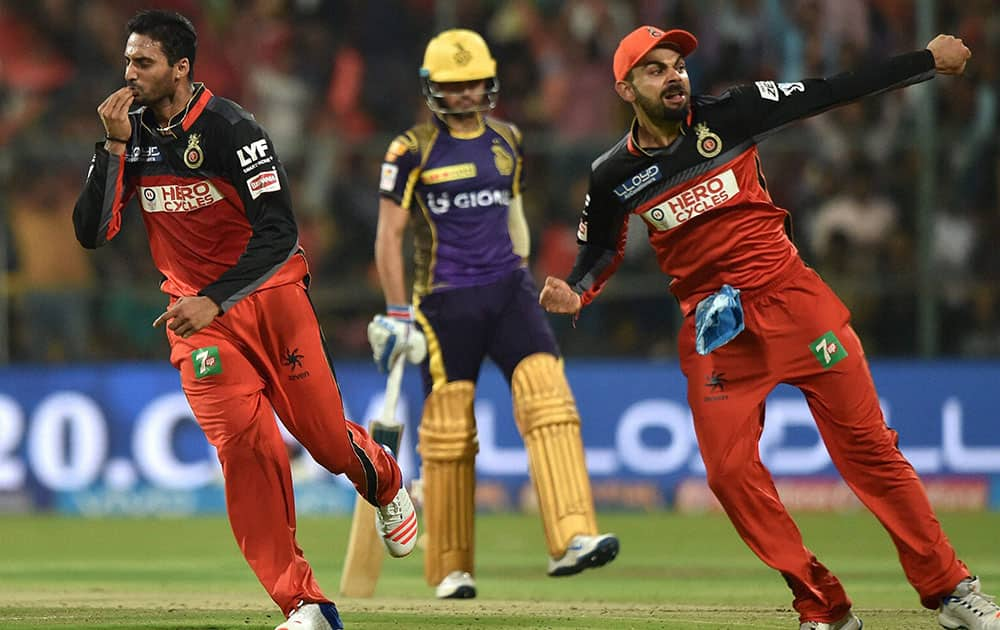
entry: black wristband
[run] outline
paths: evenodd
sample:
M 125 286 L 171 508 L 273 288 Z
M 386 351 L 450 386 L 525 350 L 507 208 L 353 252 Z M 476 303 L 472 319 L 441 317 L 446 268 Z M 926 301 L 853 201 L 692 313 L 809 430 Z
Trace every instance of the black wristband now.
M 105 140 L 110 141 L 122 143 L 127 145 L 129 141 L 129 139 L 122 139 L 113 137 L 107 134 L 105 136 Z

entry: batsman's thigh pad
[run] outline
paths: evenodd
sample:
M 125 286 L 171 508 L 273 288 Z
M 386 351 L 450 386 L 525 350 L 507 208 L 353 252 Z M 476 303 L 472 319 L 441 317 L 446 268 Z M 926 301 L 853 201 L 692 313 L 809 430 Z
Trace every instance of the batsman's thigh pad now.
M 514 416 L 525 444 L 550 556 L 562 557 L 574 534 L 592 535 L 598 533 L 590 483 L 586 467 L 580 429 L 580 418 L 560 360 L 548 353 L 536 353 L 526 357 L 516 367 L 512 376 L 512 393 Z
M 426 533 L 425 578 L 430 585 L 436 586 L 451 572 L 457 570 L 472 573 L 474 557 L 475 457 L 479 449 L 473 409 L 475 386 L 472 381 L 464 380 L 447 383 L 434 389 L 426 399 L 419 431 L 418 451 L 422 459 L 423 496 L 423 520 Z

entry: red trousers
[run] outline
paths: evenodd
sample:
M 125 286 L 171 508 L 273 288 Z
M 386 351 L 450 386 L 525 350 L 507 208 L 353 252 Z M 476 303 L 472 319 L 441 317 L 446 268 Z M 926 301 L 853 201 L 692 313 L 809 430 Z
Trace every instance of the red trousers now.
M 401 485 L 401 473 L 395 461 L 358 425 L 345 419 L 340 392 L 328 359 L 319 325 L 302 282 L 260 290 L 242 299 L 209 326 L 185 340 L 168 331 L 172 363 L 180 372 L 183 389 L 197 420 L 211 444 L 216 448 L 224 476 L 227 509 L 232 529 L 245 558 L 265 589 L 286 615 L 301 601 L 328 603 L 295 539 L 296 523 L 292 479 L 287 450 L 276 423 L 275 414 L 318 463 L 334 474 L 344 473 L 369 502 L 383 506 L 391 502 Z
M 760 459 L 758 444 L 763 428 L 766 395 L 779 383 L 788 383 L 802 390 L 833 463 L 851 489 L 882 524 L 894 542 L 904 572 L 926 607 L 933 608 L 969 573 L 953 549 L 934 514 L 918 476 L 897 447 L 898 435 L 886 426 L 861 344 L 849 323 L 849 311 L 815 272 L 799 263 L 770 287 L 741 295 L 746 329 L 734 340 L 704 357 L 695 352 L 693 315 L 686 318 L 678 341 L 681 367 L 688 380 L 688 396 L 699 446 L 707 471 L 707 481 L 743 540 L 763 562 L 782 573 L 791 588 L 800 620 L 830 622 L 841 618 L 852 605 L 839 581 L 803 544 L 802 536 L 778 496 L 771 475 Z

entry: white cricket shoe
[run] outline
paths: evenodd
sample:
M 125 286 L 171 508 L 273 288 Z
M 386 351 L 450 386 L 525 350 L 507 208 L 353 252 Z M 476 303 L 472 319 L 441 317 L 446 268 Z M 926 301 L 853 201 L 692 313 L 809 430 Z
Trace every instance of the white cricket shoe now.
M 343 630 L 344 626 L 339 616 L 336 606 L 332 603 L 306 603 L 302 602 L 290 615 L 287 620 L 277 626 L 274 630 Z
M 394 557 L 402 557 L 408 555 L 414 548 L 417 538 L 417 516 L 409 495 L 404 487 L 399 490 L 393 500 L 387 505 L 377 508 L 375 512 L 377 529 L 389 554 Z
M 800 630 L 862 630 L 863 626 L 862 620 L 854 615 L 852 612 L 848 612 L 846 616 L 835 622 L 823 622 L 809 621 L 805 622 L 800 625 Z
M 938 621 L 941 626 L 949 630 L 1000 630 L 1000 607 L 995 602 L 995 598 L 982 593 L 979 578 L 974 576 L 962 580 L 951 594 L 943 598 L 939 608 Z
M 470 573 L 461 571 L 453 571 L 446 576 L 436 588 L 436 597 L 440 599 L 463 599 L 474 598 L 476 594 L 475 580 Z
M 600 535 L 578 535 L 573 537 L 563 556 L 559 559 L 549 558 L 548 569 L 548 575 L 553 577 L 573 575 L 587 568 L 594 568 L 602 566 L 608 563 L 616 557 L 619 551 L 619 542 L 615 534 L 604 534 Z

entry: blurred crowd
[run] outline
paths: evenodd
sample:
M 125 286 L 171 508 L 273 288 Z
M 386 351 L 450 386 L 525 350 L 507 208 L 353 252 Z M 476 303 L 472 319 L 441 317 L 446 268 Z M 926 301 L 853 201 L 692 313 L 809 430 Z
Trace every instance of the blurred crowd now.
M 194 78 L 251 110 L 270 133 L 291 178 L 302 240 L 313 271 L 313 297 L 335 357 L 367 355 L 365 325 L 383 305 L 372 263 L 379 165 L 391 137 L 427 116 L 417 76 L 426 40 L 443 27 L 463 26 L 483 33 L 498 61 L 501 96 L 496 114 L 517 123 L 526 134 L 526 209 L 533 236 L 532 266 L 537 277 L 567 274 L 576 253 L 575 232 L 591 162 L 624 132 L 632 115 L 612 91 L 611 59 L 619 38 L 639 24 L 687 28 L 701 41 L 689 64 L 694 92 L 718 93 L 731 85 L 765 79 L 785 81 L 828 75 L 926 45 L 917 0 L 663 0 L 164 0 L 149 4 L 129 0 L 0 0 L 0 251 L 6 266 L 0 285 L 3 357 L 13 362 L 165 358 L 163 332 L 149 325 L 164 307 L 141 222 L 133 208 L 117 241 L 94 253 L 77 246 L 70 215 L 102 128 L 95 107 L 123 82 L 124 23 L 136 10 L 150 6 L 175 9 L 190 17 L 200 33 Z M 761 152 L 774 201 L 791 212 L 796 245 L 853 310 L 855 326 L 873 356 L 914 356 L 920 352 L 921 321 L 930 321 L 936 355 L 1000 357 L 1000 155 L 997 130 L 1000 11 L 992 0 L 933 0 L 932 32 L 960 35 L 974 53 L 966 75 L 868 99 L 795 125 L 762 143 Z M 572 328 L 567 320 L 554 322 L 568 355 L 670 356 L 680 316 L 645 241 L 644 227 L 633 223 L 623 266 L 603 296 Z M 928 157 L 920 123 L 929 106 L 936 133 Z M 921 221 L 919 208 L 930 206 L 929 221 Z

